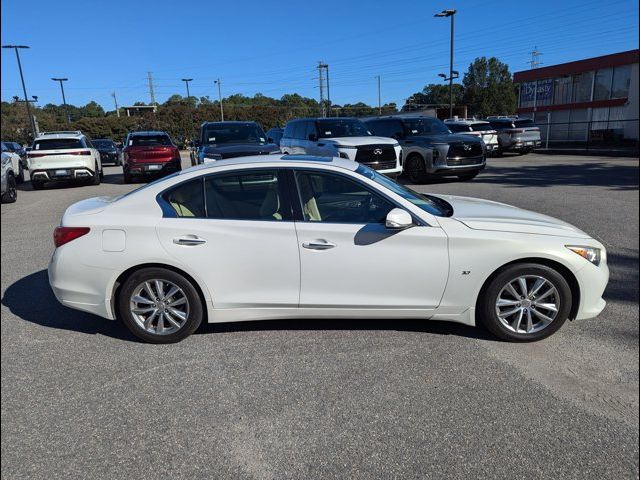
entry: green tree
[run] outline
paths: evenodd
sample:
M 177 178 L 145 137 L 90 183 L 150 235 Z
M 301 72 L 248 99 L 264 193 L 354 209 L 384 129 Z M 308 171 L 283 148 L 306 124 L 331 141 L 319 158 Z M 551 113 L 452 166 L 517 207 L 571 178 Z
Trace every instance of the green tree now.
M 476 116 L 483 117 L 490 115 L 506 115 L 515 113 L 517 103 L 514 85 L 507 65 L 494 57 L 489 58 L 481 57 L 475 59 L 463 77 L 464 93 L 464 101 L 469 107 L 469 113 Z
M 402 109 L 404 111 L 411 111 L 422 110 L 428 105 L 448 105 L 450 101 L 449 92 L 449 85 L 443 84 L 429 84 L 424 87 L 422 91 L 414 94 L 408 97 Z M 464 91 L 463 86 L 459 84 L 453 84 L 453 104 L 458 105 L 462 104 Z

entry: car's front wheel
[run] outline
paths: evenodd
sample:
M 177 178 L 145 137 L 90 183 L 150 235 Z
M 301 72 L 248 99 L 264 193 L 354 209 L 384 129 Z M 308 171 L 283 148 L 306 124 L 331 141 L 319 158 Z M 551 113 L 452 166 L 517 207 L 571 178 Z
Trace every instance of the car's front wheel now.
M 503 340 L 524 342 L 538 340 L 550 336 L 562 326 L 570 314 L 572 302 L 572 291 L 567 281 L 557 270 L 545 265 L 529 263 L 511 265 L 495 276 L 483 290 L 478 303 L 479 322 L 495 335 Z
M 7 187 L 6 192 L 2 195 L 1 199 L 2 203 L 12 203 L 16 202 L 17 198 L 17 184 L 15 176 L 10 172 L 7 176 Z
M 415 184 L 419 184 L 428 182 L 430 178 L 429 174 L 427 173 L 424 159 L 418 154 L 413 154 L 408 157 L 405 166 L 405 171 L 410 181 Z
M 195 331 L 201 323 L 203 315 L 203 309 L 200 297 L 194 285 L 188 279 L 176 272 L 162 268 L 146 268 L 135 272 L 127 278 L 119 290 L 118 303 L 118 310 L 119 316 L 132 333 L 142 340 L 152 343 L 172 343 L 180 341 Z

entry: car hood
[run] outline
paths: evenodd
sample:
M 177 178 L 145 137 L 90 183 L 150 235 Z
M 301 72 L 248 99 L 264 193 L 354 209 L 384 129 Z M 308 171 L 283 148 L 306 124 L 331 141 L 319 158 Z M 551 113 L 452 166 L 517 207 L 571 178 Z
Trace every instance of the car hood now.
M 481 141 L 480 139 L 469 135 L 455 134 L 435 134 L 431 135 L 410 136 L 405 139 L 408 141 L 430 143 L 439 143 L 448 144 L 453 142 L 478 143 Z
M 542 214 L 501 203 L 487 200 L 456 196 L 436 195 L 451 204 L 453 208 L 453 218 L 461 222 L 471 229 L 480 230 L 497 231 L 580 238 L 591 238 L 589 235 L 572 225 L 561 220 Z
M 365 136 L 361 137 L 344 137 L 324 138 L 320 138 L 318 142 L 325 143 L 331 143 L 336 144 L 337 147 L 344 146 L 352 147 L 376 144 L 377 145 L 394 145 L 398 143 L 396 140 L 386 137 L 370 136 Z
M 234 144 L 212 145 L 207 145 L 202 148 L 202 152 L 206 154 L 216 154 L 220 155 L 224 158 L 229 158 L 250 155 L 268 154 L 274 152 L 279 151 L 279 147 L 277 145 L 270 143 L 265 144 Z

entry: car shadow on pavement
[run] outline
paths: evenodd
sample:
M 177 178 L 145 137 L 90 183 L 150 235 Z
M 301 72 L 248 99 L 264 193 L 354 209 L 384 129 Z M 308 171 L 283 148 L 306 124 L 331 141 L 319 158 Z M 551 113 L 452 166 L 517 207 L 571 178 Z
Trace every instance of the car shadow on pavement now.
M 506 185 L 520 187 L 584 186 L 609 187 L 613 190 L 638 190 L 639 184 L 639 171 L 637 162 L 631 160 L 623 165 L 603 162 L 597 163 L 575 161 L 571 163 L 563 163 L 548 165 L 524 165 L 510 166 L 503 163 L 491 164 L 472 181 L 475 183 L 484 183 Z
M 129 341 L 138 341 L 120 322 L 107 320 L 97 316 L 68 308 L 59 303 L 55 297 L 49 285 L 47 271 L 41 270 L 19 280 L 8 287 L 2 299 L 2 305 L 6 306 L 14 315 L 23 320 L 46 327 L 79 332 L 89 334 L 98 334 Z M 7 320 L 3 317 L 3 322 Z
M 639 258 L 639 251 L 627 250 L 628 253 L 616 253 L 608 252 L 607 261 L 611 274 L 609 283 L 603 296 L 608 301 L 616 301 L 633 303 L 638 304 L 640 295 L 639 290 L 639 274 L 638 270 Z
M 96 335 L 102 335 L 122 340 L 139 342 L 121 322 L 107 320 L 97 316 L 65 307 L 57 301 L 49 285 L 47 271 L 41 270 L 19 280 L 8 287 L 2 299 L 2 304 L 20 319 L 46 327 Z M 306 330 L 368 330 L 401 331 L 442 335 L 451 335 L 486 340 L 496 339 L 483 329 L 453 323 L 415 319 L 364 319 L 360 320 L 348 319 L 289 319 L 285 320 L 253 321 L 228 323 L 202 324 L 196 333 L 203 334 L 258 331 L 287 330 L 295 331 Z

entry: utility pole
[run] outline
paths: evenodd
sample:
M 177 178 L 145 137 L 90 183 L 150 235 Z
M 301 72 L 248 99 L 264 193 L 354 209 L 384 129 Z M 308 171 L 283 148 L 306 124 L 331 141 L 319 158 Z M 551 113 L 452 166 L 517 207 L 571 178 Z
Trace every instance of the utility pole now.
M 452 87 L 453 83 L 454 76 L 453 64 L 454 56 L 454 15 L 458 12 L 454 9 L 448 9 L 434 15 L 436 17 L 450 17 L 451 20 L 450 25 L 450 67 L 448 80 L 449 82 L 449 118 L 453 118 L 453 89 Z
M 319 79 L 320 104 L 321 110 L 321 115 L 323 118 L 327 116 L 328 106 L 330 110 L 329 80 L 328 65 L 319 60 L 317 68 L 319 75 L 318 79 Z M 324 92 L 325 90 L 325 72 L 326 74 L 326 79 L 327 99 L 325 100 Z
M 64 91 L 63 82 L 68 81 L 68 78 L 51 78 L 51 80 L 59 82 L 62 94 L 65 115 L 67 122 L 67 123 L 71 123 L 70 114 L 69 116 L 68 108 Z
M 539 67 L 542 63 L 539 59 L 542 55 L 542 53 L 537 50 L 537 46 L 535 46 L 533 51 L 531 53 L 530 51 L 531 59 L 529 62 L 530 66 L 531 69 L 535 69 Z
M 189 82 L 193 80 L 192 78 L 183 78 L 182 81 L 185 82 L 187 94 L 187 99 L 191 98 L 190 97 L 189 84 Z
M 222 98 L 221 91 L 221 81 L 219 78 L 213 82 L 217 84 L 219 97 L 220 111 L 221 117 L 221 121 L 224 121 L 224 114 Z
M 156 101 L 155 97 L 153 81 L 152 72 L 148 72 L 148 80 L 149 90 L 151 105 L 156 105 Z
M 378 97 L 378 114 L 380 115 L 382 114 L 381 105 L 381 76 L 379 75 L 378 74 L 375 78 L 377 79 Z
M 27 94 L 21 63 L 18 50 L 21 49 L 27 49 L 31 47 L 23 45 L 3 45 L 2 48 L 14 48 L 16 56 L 19 69 L 20 76 L 23 89 L 24 99 L 25 104 L 28 117 L 29 124 L 31 127 L 33 138 L 35 139 L 37 130 L 36 127 L 35 122 L 30 110 L 30 105 Z
M 120 114 L 118 105 L 116 96 L 116 92 L 112 92 L 112 94 L 111 94 L 114 100 L 115 107 L 116 113 L 118 118 L 120 118 Z

